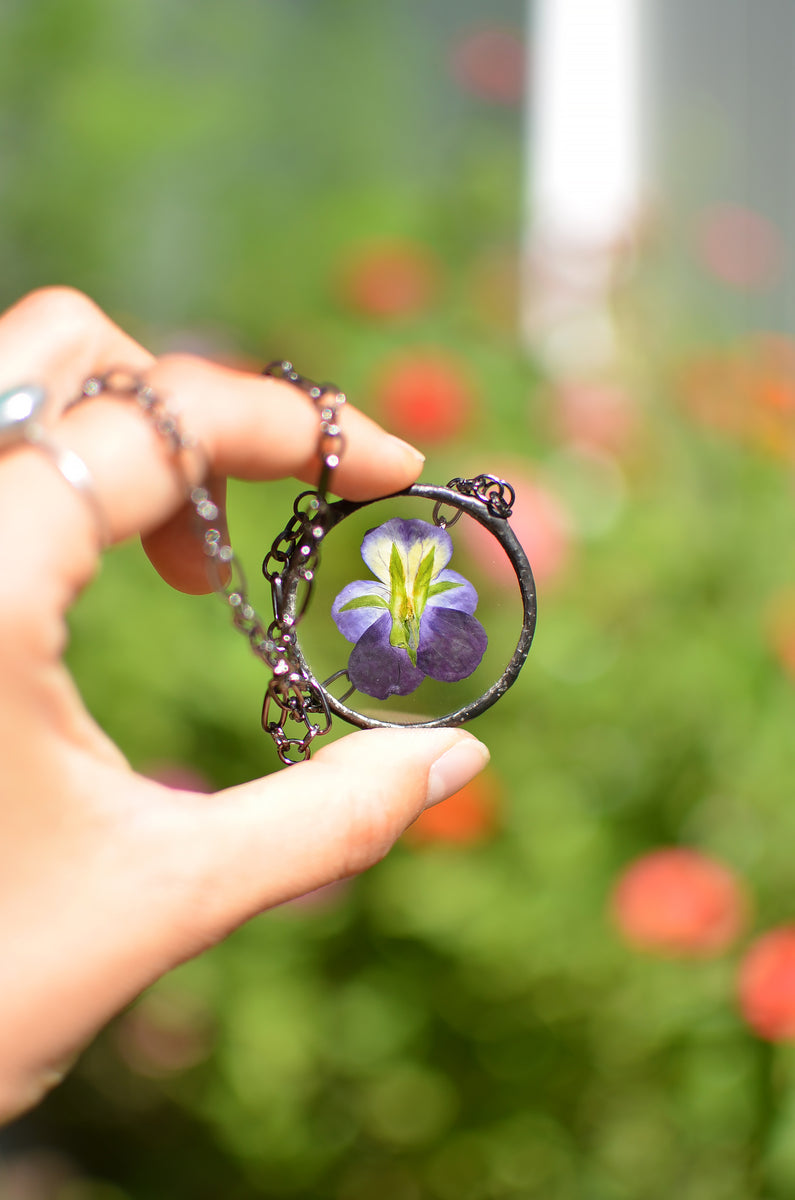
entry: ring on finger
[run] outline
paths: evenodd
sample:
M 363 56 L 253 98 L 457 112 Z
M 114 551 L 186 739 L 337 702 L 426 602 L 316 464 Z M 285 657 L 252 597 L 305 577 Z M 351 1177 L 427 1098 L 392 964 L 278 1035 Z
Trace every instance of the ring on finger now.
M 90 509 L 95 520 L 101 547 L 108 546 L 110 539 L 109 523 L 97 496 L 91 475 L 84 461 L 72 450 L 51 437 L 41 420 L 46 411 L 47 399 L 45 390 L 40 384 L 22 384 L 0 393 L 0 452 L 25 444 L 43 451 L 67 483 L 75 489 Z

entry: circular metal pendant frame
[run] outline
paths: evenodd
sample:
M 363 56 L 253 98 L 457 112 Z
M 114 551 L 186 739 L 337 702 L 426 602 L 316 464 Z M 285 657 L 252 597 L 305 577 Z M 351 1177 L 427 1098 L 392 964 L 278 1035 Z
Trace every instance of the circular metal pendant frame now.
M 331 713 L 359 728 L 432 728 L 458 726 L 480 715 L 500 699 L 515 681 L 527 657 L 535 630 L 537 609 L 535 584 L 530 564 L 522 547 L 506 519 L 491 512 L 487 504 L 475 497 L 461 494 L 448 487 L 417 483 L 393 496 L 424 498 L 434 503 L 434 519 L 441 525 L 451 525 L 463 512 L 470 516 L 493 535 L 505 552 L 516 575 L 523 605 L 522 627 L 516 647 L 501 677 L 480 697 L 455 711 L 438 718 L 416 721 L 400 722 L 377 718 L 357 712 L 332 695 L 323 684 L 317 683 Z M 322 515 L 318 514 L 312 524 L 323 526 L 323 537 L 349 516 L 371 505 L 394 497 L 380 497 L 371 501 L 357 502 L 341 500 L 328 505 Z M 301 615 L 296 606 L 301 582 L 300 567 L 291 565 L 283 580 L 284 615 L 297 623 Z M 459 510 L 455 517 L 445 522 L 437 516 L 442 506 L 449 506 Z M 296 638 L 294 649 L 299 662 L 308 675 L 312 675 Z

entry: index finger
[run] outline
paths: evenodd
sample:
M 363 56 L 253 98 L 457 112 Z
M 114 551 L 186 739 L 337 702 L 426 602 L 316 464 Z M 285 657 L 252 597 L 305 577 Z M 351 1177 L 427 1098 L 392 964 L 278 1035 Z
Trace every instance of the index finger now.
M 82 375 L 104 371 L 118 353 L 136 358 L 146 369 L 147 381 L 178 415 L 182 429 L 202 446 L 209 474 L 263 480 L 292 475 L 314 482 L 317 474 L 318 415 L 312 400 L 287 382 L 244 373 L 187 356 L 173 356 L 155 361 L 82 297 L 81 320 L 73 323 L 72 340 L 61 338 L 57 356 L 39 351 L 50 335 L 46 326 L 25 341 L 25 354 L 17 349 L 14 367 L 25 380 L 41 382 L 58 395 L 79 393 Z M 51 433 L 85 462 L 114 540 L 157 530 L 178 511 L 186 496 L 186 481 L 162 437 L 135 404 L 118 398 L 101 396 L 76 406 L 55 420 Z M 95 522 L 82 497 L 65 483 L 40 452 L 21 446 L 0 459 L 0 506 L 18 516 L 14 529 L 0 531 L 0 551 L 6 562 L 15 562 L 27 582 L 53 593 L 53 573 L 63 586 L 61 602 L 82 586 L 93 574 L 98 550 Z M 345 454 L 334 480 L 334 490 L 350 499 L 366 499 L 399 490 L 418 476 L 423 456 L 384 431 L 350 405 L 344 409 Z M 19 314 L 13 310 L 0 320 L 0 353 L 3 349 L 9 320 L 15 319 L 19 333 Z M 124 368 L 131 364 L 116 357 L 115 365 Z

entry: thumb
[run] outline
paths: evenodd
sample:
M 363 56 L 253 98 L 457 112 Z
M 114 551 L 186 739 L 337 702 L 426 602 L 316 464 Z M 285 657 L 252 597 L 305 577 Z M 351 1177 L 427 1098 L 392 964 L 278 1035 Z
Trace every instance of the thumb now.
M 490 756 L 486 747 L 464 731 L 446 728 L 427 730 L 373 730 L 354 733 L 324 748 L 309 761 L 262 779 L 219 793 L 209 811 L 202 812 L 193 831 L 193 859 L 200 864 L 202 905 L 200 938 L 204 944 L 215 941 L 251 915 L 366 868 L 376 863 L 423 810 L 459 790 L 485 766 Z
M 115 1011 L 166 970 L 199 952 L 257 912 L 374 864 L 424 808 L 459 789 L 487 763 L 489 753 L 477 740 L 459 730 L 389 730 L 357 732 L 323 749 L 312 761 L 213 796 L 177 792 L 113 769 L 101 767 L 102 779 L 140 815 L 109 847 L 95 842 L 105 831 L 104 819 L 88 823 L 88 858 L 73 860 L 81 868 L 62 893 L 69 898 L 54 915 L 45 912 L 49 891 L 31 897 L 34 916 L 42 908 L 47 935 L 32 933 L 24 915 L 17 931 L 21 970 L 9 974 L 20 986 L 4 997 L 4 1023 L 0 1029 L 0 1122 L 34 1102 L 56 1079 L 52 1064 L 64 1062 Z

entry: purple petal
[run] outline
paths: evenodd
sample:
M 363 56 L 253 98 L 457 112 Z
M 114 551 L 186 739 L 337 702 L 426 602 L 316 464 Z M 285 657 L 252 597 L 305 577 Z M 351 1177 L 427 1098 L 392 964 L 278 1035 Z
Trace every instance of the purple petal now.
M 389 640 L 392 624 L 390 613 L 384 613 L 382 617 L 369 627 L 352 650 L 348 665 L 348 672 L 351 683 L 362 693 L 383 700 L 392 695 L 405 695 L 415 690 L 425 677 L 424 672 L 412 666 L 406 650 L 389 645 Z
M 387 615 L 384 608 L 379 606 L 354 608 L 343 612 L 339 610 L 352 600 L 371 595 L 378 595 L 388 602 L 389 592 L 384 585 L 374 580 L 358 580 L 347 585 L 336 597 L 332 605 L 331 614 L 341 634 L 350 642 L 356 642 L 362 635 L 380 616 Z
M 393 518 L 365 535 L 362 542 L 361 552 L 364 562 L 384 584 L 390 585 L 390 561 L 393 544 L 397 546 L 404 563 L 407 580 L 413 580 L 420 563 L 430 550 L 434 549 L 434 578 L 451 558 L 453 548 L 450 536 L 445 530 L 428 522 L 416 519 Z
M 470 675 L 480 663 L 486 648 L 488 640 L 485 630 L 478 620 L 470 614 L 446 608 L 427 607 L 422 618 L 418 654 L 418 666 L 426 675 L 438 680 L 448 682 L 458 681 Z
M 474 586 L 461 575 L 449 568 L 440 572 L 433 583 L 451 582 L 459 585 L 427 598 L 427 607 L 454 609 L 466 613 L 474 613 L 478 603 L 478 596 Z

